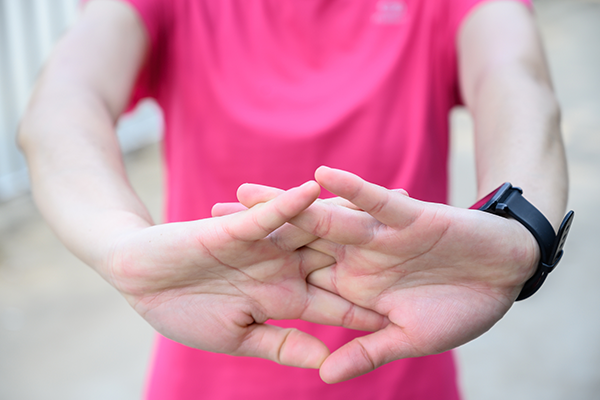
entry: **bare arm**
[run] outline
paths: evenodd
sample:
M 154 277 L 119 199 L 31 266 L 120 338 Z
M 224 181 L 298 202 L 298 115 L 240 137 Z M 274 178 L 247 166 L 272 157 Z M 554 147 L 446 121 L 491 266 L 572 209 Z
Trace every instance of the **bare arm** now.
M 560 118 L 558 104 L 554 94 L 540 39 L 531 14 L 524 5 L 510 1 L 489 2 L 474 10 L 464 23 L 459 33 L 458 44 L 461 87 L 465 102 L 475 121 L 476 159 L 479 198 L 483 196 L 507 180 L 524 189 L 524 195 L 545 214 L 556 230 L 564 215 L 567 200 L 568 184 L 565 154 L 560 131 Z
M 128 183 L 114 129 L 114 123 L 126 105 L 130 91 L 145 54 L 147 41 L 142 25 L 130 7 L 116 1 L 92 1 L 87 5 L 82 17 L 68 34 L 61 40 L 42 73 L 20 127 L 18 139 L 29 163 L 33 192 L 38 206 L 46 219 L 69 249 L 109 280 L 108 272 L 103 269 L 109 244 L 102 241 L 117 231 L 152 225 L 149 214 Z

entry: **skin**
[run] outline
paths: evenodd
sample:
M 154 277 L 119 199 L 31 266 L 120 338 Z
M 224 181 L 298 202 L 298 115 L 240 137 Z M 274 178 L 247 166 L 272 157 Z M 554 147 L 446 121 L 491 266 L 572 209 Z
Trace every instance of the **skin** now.
M 415 201 L 404 193 L 375 186 L 349 173 L 325 168 L 317 170 L 316 182 L 341 198 L 315 202 L 320 190 L 314 182 L 285 192 L 251 184 L 239 189 L 240 205 L 215 205 L 215 218 L 156 226 L 127 181 L 114 130 L 115 121 L 123 111 L 148 47 L 148 38 L 134 11 L 124 4 L 107 0 L 89 2 L 79 23 L 62 39 L 43 71 L 19 130 L 19 142 L 29 162 L 34 197 L 45 218 L 68 248 L 117 288 L 138 312 L 162 334 L 193 347 L 236 355 L 258 356 L 288 365 L 319 368 L 325 382 L 337 382 L 355 377 L 394 359 L 444 351 L 480 335 L 504 314 L 537 264 L 538 250 L 532 236 L 518 223 L 482 213 Z M 519 4 L 499 2 L 479 6 L 462 25 L 458 40 L 461 87 L 465 102 L 475 119 L 479 194 L 483 195 L 506 180 L 523 187 L 528 198 L 557 226 L 566 204 L 566 167 L 558 123 L 558 112 L 538 38 L 529 12 Z M 375 331 L 372 335 L 352 341 L 331 355 L 320 341 L 304 333 L 263 324 L 269 318 L 301 318 L 315 322 Z

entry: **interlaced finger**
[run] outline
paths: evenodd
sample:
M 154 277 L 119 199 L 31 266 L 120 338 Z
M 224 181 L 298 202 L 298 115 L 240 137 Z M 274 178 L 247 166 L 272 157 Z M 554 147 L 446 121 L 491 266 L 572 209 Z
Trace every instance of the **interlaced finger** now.
M 291 189 L 280 194 L 280 195 L 264 204 L 260 204 L 243 212 L 228 216 L 230 219 L 226 222 L 225 228 L 230 235 L 237 239 L 245 241 L 254 241 L 262 239 L 303 211 L 316 200 L 320 192 L 320 188 L 314 181 L 310 181 L 299 187 Z
M 339 197 L 323 200 L 317 200 L 298 216 L 291 219 L 291 223 L 301 230 L 296 230 L 289 226 L 284 226 L 273 233 L 271 237 L 281 249 L 295 249 L 305 245 L 320 237 L 343 244 L 361 244 L 369 241 L 372 235 L 372 231 L 377 223 L 369 214 L 358 210 L 356 206 L 347 200 Z M 280 189 L 254 184 L 243 184 L 238 190 L 238 198 L 243 205 L 250 208 L 272 200 L 285 193 Z
M 309 301 L 305 309 L 300 318 L 306 321 L 325 325 L 340 326 L 351 329 L 366 331 L 376 331 L 388 325 L 389 321 L 386 317 L 381 315 L 374 311 L 356 305 L 328 291 L 309 285 L 308 290 L 308 297 Z
M 358 207 L 371 215 L 383 224 L 390 226 L 402 226 L 409 225 L 420 213 L 419 201 L 408 198 L 405 191 L 399 190 L 390 190 L 372 183 L 370 183 L 355 175 L 349 172 L 320 166 L 315 175 L 320 185 L 327 190 L 350 201 Z
M 242 211 L 246 211 L 247 207 L 240 203 L 231 202 L 227 203 L 217 203 L 212 207 L 211 214 L 212 217 L 216 217 L 228 215 L 236 213 Z
M 248 208 L 250 208 L 260 203 L 263 203 L 273 199 L 285 191 L 284 190 L 268 186 L 257 184 L 245 183 L 238 188 L 237 195 L 239 202 Z M 351 202 L 341 197 L 332 197 L 334 198 L 320 199 L 317 200 L 316 204 L 324 203 L 346 207 L 352 209 L 358 210 L 358 207 Z M 400 189 L 403 193 L 407 193 L 401 189 Z

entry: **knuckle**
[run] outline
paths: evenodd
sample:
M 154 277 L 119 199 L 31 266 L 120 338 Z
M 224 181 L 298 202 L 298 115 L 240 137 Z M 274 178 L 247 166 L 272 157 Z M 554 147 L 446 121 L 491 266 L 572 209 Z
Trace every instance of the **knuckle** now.
M 377 368 L 378 365 L 375 363 L 370 354 L 360 339 L 359 337 L 356 341 L 356 342 L 358 346 L 359 353 L 369 367 L 369 370 L 373 370 Z
M 322 218 L 319 218 L 314 228 L 314 235 L 322 238 L 326 238 L 330 233 L 332 229 L 333 223 L 333 214 L 329 212 L 324 214 Z
M 342 318 L 342 325 L 346 327 L 350 327 L 354 326 L 356 315 L 356 306 L 352 305 L 350 305 L 348 309 Z
M 285 358 L 285 348 L 289 338 L 293 333 L 296 330 L 292 328 L 289 329 L 287 329 L 282 332 L 284 336 L 283 336 L 279 345 L 277 349 L 277 351 L 274 357 L 274 361 L 280 364 L 286 365 Z

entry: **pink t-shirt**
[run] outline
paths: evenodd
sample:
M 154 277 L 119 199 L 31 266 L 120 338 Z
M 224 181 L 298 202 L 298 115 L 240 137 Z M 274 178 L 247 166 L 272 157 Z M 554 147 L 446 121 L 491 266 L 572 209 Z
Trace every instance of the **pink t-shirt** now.
M 448 112 L 459 102 L 455 45 L 457 29 L 465 16 L 480 0 L 127 0 L 137 9 L 147 29 L 151 42 L 150 54 L 136 86 L 132 103 L 144 96 L 154 97 L 164 110 L 166 130 L 163 148 L 167 170 L 167 221 L 181 221 L 209 217 L 213 203 L 234 200 L 237 187 L 246 181 L 287 188 L 309 181 L 320 164 L 352 171 L 368 180 L 390 188 L 406 188 L 412 197 L 435 202 L 447 201 Z M 452 353 L 393 362 L 357 379 L 329 386 L 320 380 L 317 371 L 285 367 L 266 360 L 234 357 L 191 349 L 159 336 L 147 392 L 147 399 L 383 399 L 458 399 Z M 333 350 L 363 333 L 335 327 L 326 327 L 299 321 L 277 321 L 278 326 L 295 326 L 323 340 Z

